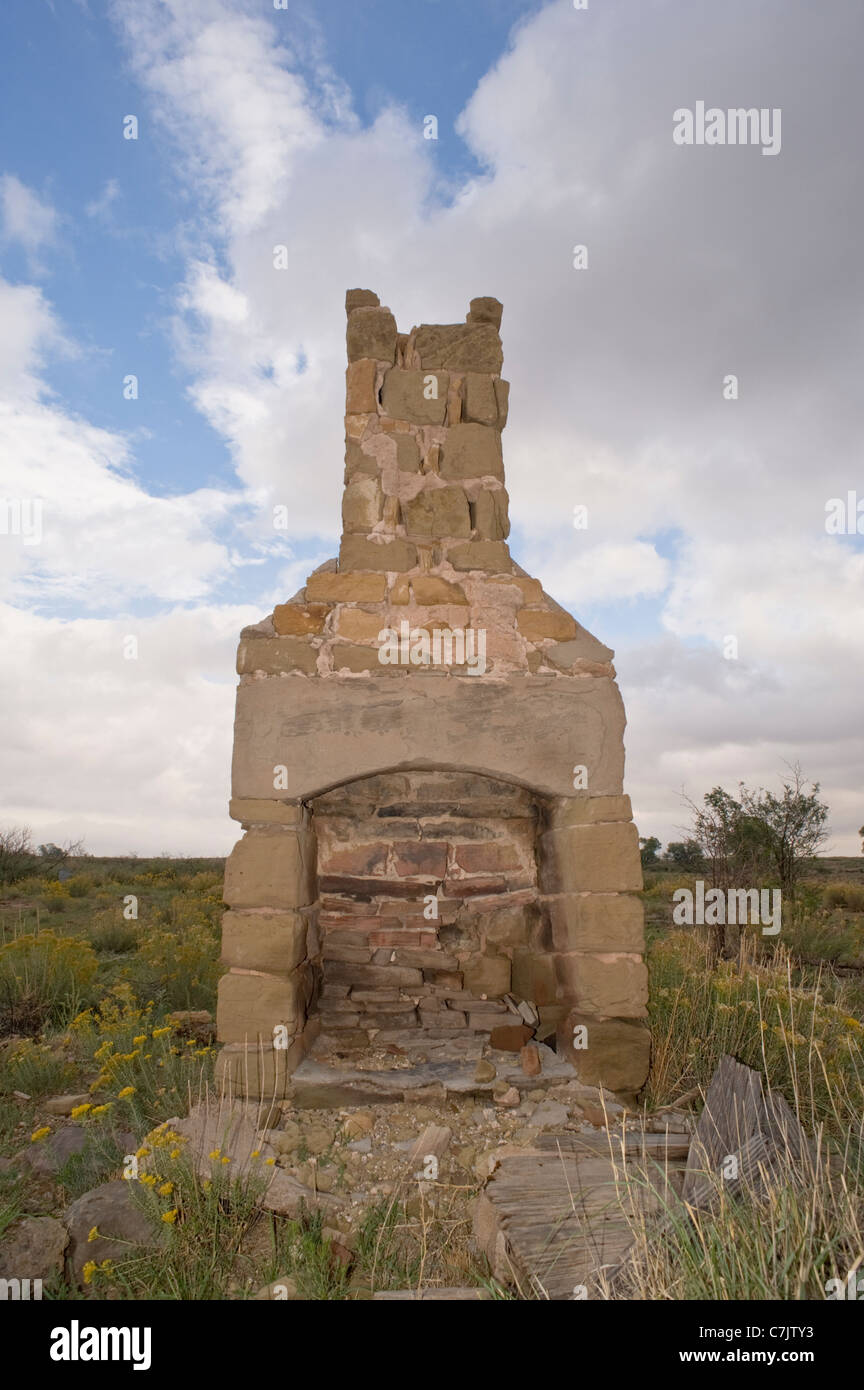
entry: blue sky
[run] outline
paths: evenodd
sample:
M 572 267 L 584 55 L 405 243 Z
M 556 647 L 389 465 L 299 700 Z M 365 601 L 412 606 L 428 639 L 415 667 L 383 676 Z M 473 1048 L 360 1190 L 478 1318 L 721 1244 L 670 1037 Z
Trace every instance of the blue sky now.
M 805 0 L 599 0 L 578 13 L 568 0 L 299 0 L 284 12 L 261 0 L 12 0 L 0 12 L 0 251 L 2 494 L 45 497 L 45 545 L 0 545 L 0 620 L 17 660 L 0 693 L 18 739 L 8 752 L 6 821 L 31 823 L 41 839 L 85 835 L 92 849 L 225 850 L 234 833 L 225 815 L 236 633 L 300 587 L 308 570 L 335 552 L 339 528 L 345 288 L 375 288 L 402 326 L 462 317 L 473 294 L 495 293 L 504 303 L 503 343 L 513 405 L 504 443 L 516 558 L 615 652 L 628 714 L 628 783 L 644 833 L 678 835 L 682 787 L 695 796 L 717 781 L 769 781 L 792 759 L 829 789 L 836 845 L 856 852 L 864 753 L 856 693 L 864 667 L 864 536 L 826 536 L 825 502 L 864 484 L 861 472 L 860 171 L 856 58 L 864 24 L 855 0 L 837 0 L 817 15 Z M 783 109 L 783 150 L 675 148 L 672 112 L 700 101 Z M 125 632 L 139 632 L 143 657 L 133 671 L 115 661 Z M 63 787 L 34 787 L 34 761 L 62 763 Z M 287 502 L 290 531 L 273 533 L 272 507 Z M 722 399 L 724 373 L 740 376 L 740 400 Z M 290 269 L 274 275 L 272 246 L 288 246 Z M 573 271 L 575 243 L 589 245 L 590 270 Z M 573 507 L 589 506 L 589 530 L 573 530 Z M 740 641 L 737 664 L 720 654 L 728 633 Z M 423 117 L 438 117 L 438 141 L 423 141 Z M 139 139 L 122 138 L 126 115 L 138 116 Z M 128 373 L 139 378 L 138 399 L 123 399 Z

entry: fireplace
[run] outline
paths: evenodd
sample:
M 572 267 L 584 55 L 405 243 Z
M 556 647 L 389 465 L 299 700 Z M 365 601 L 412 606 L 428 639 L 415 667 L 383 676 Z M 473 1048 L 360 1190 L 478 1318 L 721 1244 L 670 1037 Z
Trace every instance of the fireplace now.
M 390 1038 L 475 1035 L 522 1023 L 568 1056 L 583 1079 L 632 1094 L 644 1083 L 648 1061 L 638 839 L 622 784 L 624 714 L 610 653 L 511 559 L 501 445 L 510 389 L 501 377 L 500 304 L 474 299 L 464 324 L 423 325 L 404 335 L 371 291 L 349 291 L 345 488 L 340 556 L 311 575 L 301 591 L 240 637 L 231 813 L 245 829 L 226 866 L 222 977 L 219 995 L 220 1074 L 230 1086 L 251 1095 L 280 1093 L 314 1039 L 325 1036 L 347 1047 Z

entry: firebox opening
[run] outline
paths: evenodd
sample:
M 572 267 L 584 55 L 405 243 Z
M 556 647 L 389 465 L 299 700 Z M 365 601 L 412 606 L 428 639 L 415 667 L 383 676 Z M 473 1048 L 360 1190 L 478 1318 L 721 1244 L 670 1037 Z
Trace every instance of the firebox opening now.
M 502 1025 L 519 1027 L 531 1013 L 554 1029 L 554 994 L 537 987 L 536 959 L 550 949 L 549 930 L 540 905 L 536 846 L 541 811 L 537 799 L 521 786 L 465 772 L 416 770 L 362 778 L 334 789 L 310 802 L 318 851 L 318 991 L 313 1010 L 320 1018 L 322 1033 L 345 1045 L 368 1045 L 370 1029 L 379 1045 L 410 1029 L 432 1040 L 487 1033 Z

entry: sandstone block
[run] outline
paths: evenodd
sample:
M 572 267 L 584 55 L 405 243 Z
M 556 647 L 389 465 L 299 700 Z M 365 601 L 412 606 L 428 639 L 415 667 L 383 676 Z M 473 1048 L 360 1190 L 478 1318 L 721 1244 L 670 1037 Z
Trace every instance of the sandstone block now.
M 289 1037 L 299 1033 L 305 1021 L 305 982 L 302 972 L 298 970 L 288 977 L 257 973 L 251 974 L 228 973 L 220 979 L 218 988 L 217 1027 L 219 1040 L 228 1043 L 273 1043 L 276 1028 L 284 1026 Z
M 397 457 L 397 466 L 402 471 L 416 473 L 420 471 L 420 453 L 417 441 L 413 435 L 399 434 L 396 439 Z
M 373 413 L 377 411 L 377 400 L 375 390 L 377 363 L 373 358 L 363 358 L 350 362 L 346 370 L 346 414 Z
M 504 480 L 503 459 L 500 432 L 495 428 L 475 423 L 453 425 L 449 430 L 442 446 L 439 467 L 440 474 L 444 479 L 459 480 L 489 476 Z
M 642 874 L 637 831 L 634 824 L 621 822 L 580 825 L 545 832 L 540 838 L 542 850 L 540 876 L 542 890 L 547 893 L 594 892 L 626 892 L 642 890 Z
M 306 809 L 301 803 L 280 801 L 275 799 L 249 799 L 231 798 L 229 805 L 229 814 L 232 819 L 249 824 L 273 823 L 307 828 L 309 817 Z
M 647 1014 L 647 970 L 640 956 L 620 953 L 596 954 L 578 953 L 560 954 L 555 957 L 561 993 L 580 1013 L 621 1018 L 641 1018 Z
M 503 361 L 501 342 L 496 327 L 487 321 L 453 325 L 421 325 L 414 338 L 414 348 L 419 355 L 422 368 L 444 368 L 457 371 L 499 372 Z
M 311 831 L 281 828 L 249 830 L 236 845 L 226 861 L 223 899 L 231 908 L 249 908 L 253 907 L 288 908 L 305 906 L 312 903 L 316 897 L 315 838 Z
M 524 608 L 517 613 L 517 625 L 519 630 L 527 640 L 534 642 L 550 638 L 559 642 L 563 642 L 574 636 L 577 626 L 575 620 L 568 614 L 561 610 L 542 611 Z
M 334 602 L 374 602 L 383 601 L 386 593 L 386 580 L 383 574 L 362 574 L 323 572 L 310 576 L 306 584 L 307 599 L 325 599 Z
M 554 1004 L 558 998 L 558 979 L 555 968 L 555 957 L 550 953 L 540 953 L 516 949 L 513 954 L 512 967 L 512 992 L 517 999 L 530 1001 L 538 1005 Z
M 505 584 L 509 587 L 517 587 L 522 594 L 524 604 L 538 604 L 543 602 L 544 594 L 539 581 L 526 577 L 513 575 L 503 579 L 497 579 L 489 581 L 498 584 Z
M 447 558 L 453 568 L 459 571 L 479 570 L 494 574 L 509 570 L 512 565 L 508 547 L 503 541 L 486 541 L 478 540 L 456 545 L 448 549 Z
M 376 457 L 366 454 L 356 440 L 350 437 L 346 439 L 345 469 L 344 482 L 349 482 L 359 476 L 380 476 L 380 466 Z
M 557 1051 L 574 1065 L 583 1084 L 603 1087 L 613 1092 L 631 1094 L 638 1092 L 647 1081 L 651 1049 L 650 1033 L 643 1025 L 631 1019 L 611 1018 L 600 1020 L 572 1011 L 558 1026 Z M 585 1029 L 585 1047 L 573 1048 L 574 1031 L 577 1027 Z
M 417 566 L 417 551 L 415 546 L 401 539 L 395 539 L 380 545 L 361 536 L 355 535 L 347 535 L 342 538 L 339 561 L 341 571 L 361 570 L 386 571 L 407 571 Z
M 381 662 L 378 655 L 378 648 L 368 645 L 356 645 L 345 643 L 337 643 L 331 649 L 332 666 L 335 673 L 345 669 L 355 675 L 369 670 L 373 675 L 403 675 L 406 668 Z
M 353 310 L 360 307 L 376 307 L 380 305 L 380 300 L 377 294 L 370 290 L 357 288 L 346 291 L 345 305 L 346 309 L 346 314 L 350 315 Z
M 348 533 L 360 533 L 365 534 L 371 531 L 382 517 L 383 509 L 383 494 L 378 478 L 357 478 L 346 486 L 343 493 L 342 506 L 343 530 Z
M 276 605 L 273 614 L 273 624 L 278 635 L 303 636 L 320 634 L 323 630 L 324 624 L 330 609 L 328 605 L 295 603 Z
M 298 912 L 277 913 L 228 911 L 222 917 L 222 947 L 221 960 L 230 967 L 280 974 L 290 973 L 306 956 L 307 925 L 304 917 Z
M 477 538 L 483 540 L 505 540 L 509 534 L 510 528 L 508 512 L 508 494 L 504 488 L 494 490 L 484 489 L 478 495 L 472 506 L 472 520 Z
M 644 911 L 640 898 L 624 894 L 609 893 L 580 895 L 568 894 L 547 899 L 546 904 L 550 917 L 553 943 L 557 952 L 626 952 L 641 953 L 644 948 Z
M 439 425 L 444 423 L 450 380 L 448 371 L 428 372 L 393 367 L 385 374 L 381 397 L 382 408 L 388 417 L 422 425 Z
M 549 808 L 548 812 L 550 828 L 563 829 L 571 826 L 609 822 L 628 822 L 632 820 L 632 810 L 629 795 L 611 796 L 592 796 L 588 795 L 556 799 Z
M 305 1035 L 295 1037 L 287 1049 L 273 1047 L 271 1042 L 259 1045 L 229 1044 L 221 1049 L 216 1060 L 215 1081 L 217 1092 L 228 1097 L 248 1097 L 252 1099 L 278 1100 L 286 1097 L 290 1083 L 290 1077 L 307 1051 Z
M 476 297 L 470 301 L 469 312 L 465 319 L 467 323 L 488 323 L 493 325 L 497 332 L 500 328 L 503 311 L 503 306 L 499 300 L 490 296 Z
M 299 637 L 253 639 L 242 641 L 238 647 L 237 664 L 237 674 L 251 674 L 259 670 L 267 675 L 293 671 L 301 671 L 307 674 L 314 674 L 317 670 L 317 651 L 306 639 Z
M 472 533 L 468 501 L 464 490 L 460 487 L 440 487 L 421 492 L 415 498 L 402 501 L 402 511 L 406 532 L 410 535 L 438 537 L 468 537 Z
M 527 947 L 533 927 L 531 915 L 523 907 L 509 907 L 482 914 L 480 918 L 480 925 L 486 944 L 500 948 Z
M 498 403 L 495 387 L 495 379 L 487 374 L 470 372 L 465 375 L 464 396 L 462 419 L 466 422 L 474 422 L 489 426 L 496 426 L 498 422 Z
M 379 612 L 369 612 L 363 609 L 343 607 L 339 610 L 337 618 L 337 631 L 340 636 L 352 642 L 365 643 L 376 643 L 379 634 L 387 625 L 385 614 Z
M 385 773 L 398 767 L 438 766 L 445 748 L 448 766 L 472 768 L 477 774 L 532 786 L 540 796 L 571 797 L 573 765 L 587 766 L 589 785 L 597 795 L 620 795 L 623 768 L 623 704 L 615 682 L 584 679 L 575 691 L 570 682 L 527 675 L 503 685 L 467 677 L 454 683 L 416 668 L 410 678 L 400 678 L 406 668 L 378 665 L 391 679 L 376 681 L 375 701 L 370 701 L 369 681 L 305 680 L 252 681 L 241 685 L 237 693 L 232 791 L 235 797 L 272 799 L 274 765 L 285 765 L 289 773 L 279 793 L 287 800 L 307 799 L 350 780 Z M 597 884 L 589 882 L 574 891 L 633 891 L 630 882 Z M 376 661 L 374 650 L 344 645 L 343 652 L 357 651 Z M 544 892 L 572 891 L 550 884 Z
M 509 395 L 510 383 L 500 378 L 495 378 L 495 389 L 498 411 L 498 426 L 501 430 L 506 426 L 508 417 L 509 407 Z
M 372 988 L 406 988 L 422 985 L 424 979 L 420 969 L 393 964 L 381 965 L 351 964 L 335 962 L 328 966 L 327 974 L 328 982 L 349 984 Z
M 613 659 L 614 652 L 577 625 L 577 634 L 573 639 L 561 642 L 547 651 L 546 656 L 554 665 L 565 670 L 578 662 L 589 661 L 599 663 L 608 663 Z
M 375 306 L 360 306 L 352 309 L 348 317 L 346 337 L 348 362 L 364 358 L 391 363 L 395 361 L 397 332 L 396 321 L 388 308 Z
M 426 606 L 458 604 L 462 605 L 468 602 L 462 586 L 435 576 L 419 576 L 411 581 L 415 602 L 421 606 Z
M 483 954 L 471 958 L 464 962 L 462 969 L 465 990 L 477 997 L 483 995 L 495 997 L 508 993 L 511 987 L 511 970 L 510 961 L 504 955 Z

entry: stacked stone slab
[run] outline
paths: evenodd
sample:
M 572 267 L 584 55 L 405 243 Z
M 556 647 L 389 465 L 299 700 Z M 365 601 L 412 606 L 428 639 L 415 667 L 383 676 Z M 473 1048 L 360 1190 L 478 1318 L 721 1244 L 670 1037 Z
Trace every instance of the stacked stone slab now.
M 424 1028 L 443 1010 L 475 1020 L 501 1012 L 507 992 L 542 1007 L 583 1078 L 620 1091 L 636 1091 L 647 1074 L 646 975 L 642 957 L 641 868 L 628 797 L 622 796 L 624 714 L 610 652 L 510 559 L 501 441 L 510 391 L 501 374 L 500 303 L 475 298 L 463 324 L 421 326 L 404 335 L 370 290 L 347 294 L 346 451 L 340 556 L 317 570 L 298 594 L 240 637 L 231 813 L 246 831 L 227 863 L 219 1024 L 221 1074 L 248 1094 L 279 1092 L 320 1028 L 341 1014 L 349 1028 L 378 1027 L 387 1016 Z M 470 877 L 470 842 L 460 843 L 458 825 L 483 829 L 483 796 L 507 805 L 506 783 L 532 832 L 511 842 L 494 830 L 491 804 L 473 862 L 515 863 L 524 883 L 515 889 L 502 868 L 501 892 L 523 893 L 524 902 L 483 906 L 477 913 L 522 909 L 505 942 L 477 927 L 477 986 L 466 987 L 465 961 L 447 945 L 453 883 Z M 383 661 L 387 632 L 409 632 L 413 640 L 467 629 L 485 633 L 485 670 L 480 674 L 441 643 L 436 665 Z M 389 805 L 409 772 L 410 825 L 371 835 L 368 821 Z M 462 974 L 454 1003 L 425 971 Z M 369 973 L 390 967 L 404 972 L 409 1008 L 400 982 Z M 371 922 L 362 942 L 343 918 Z M 421 917 L 430 894 L 438 902 L 438 920 Z M 418 964 L 430 951 L 456 963 Z M 474 796 L 460 794 L 465 775 L 474 779 Z M 451 823 L 435 829 L 436 804 Z M 406 932 L 403 945 L 388 945 L 397 932 Z

